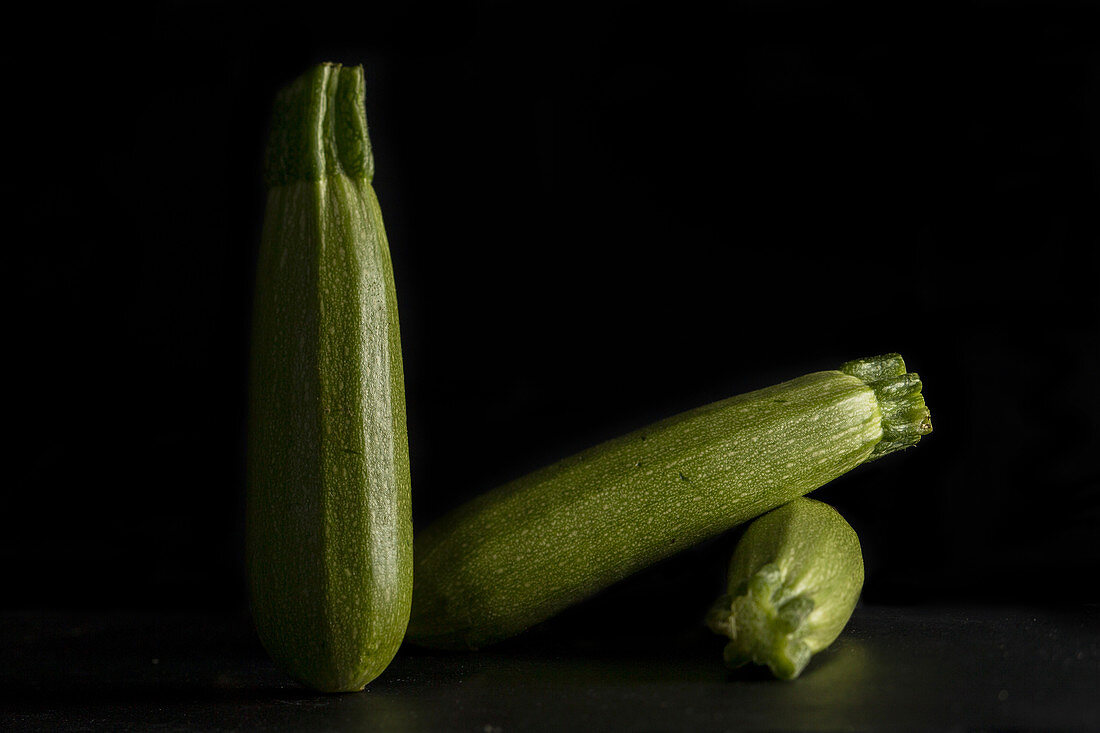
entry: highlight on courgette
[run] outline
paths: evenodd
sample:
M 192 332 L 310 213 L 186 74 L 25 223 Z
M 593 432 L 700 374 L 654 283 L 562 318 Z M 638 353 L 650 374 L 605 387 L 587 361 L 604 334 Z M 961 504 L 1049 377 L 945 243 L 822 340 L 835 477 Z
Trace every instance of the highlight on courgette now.
M 917 374 L 907 373 L 901 356 L 891 354 L 846 363 L 840 370 L 819 372 L 683 413 L 592 448 L 495 489 L 463 505 L 417 534 L 415 544 L 414 597 L 408 636 L 414 643 L 439 648 L 478 648 L 513 635 L 650 564 L 810 492 L 864 462 L 915 444 L 932 428 Z
M 833 507 L 803 496 L 754 520 L 736 546 L 729 570 L 727 594 L 720 598 L 707 616 L 707 624 L 714 632 L 731 638 L 723 653 L 728 666 L 737 667 L 750 662 L 768 666 L 776 677 L 791 680 L 800 674 L 814 654 L 826 648 L 838 637 L 852 615 L 864 581 L 864 567 L 858 535 Z
M 277 94 L 265 164 L 268 193 L 257 273 L 251 358 L 246 541 L 252 612 L 261 643 L 280 666 L 304 684 L 324 692 L 360 690 L 387 667 L 403 639 L 411 603 L 412 539 L 409 462 L 403 375 L 394 277 L 379 204 L 371 185 L 374 164 L 366 127 L 363 69 L 323 63 Z

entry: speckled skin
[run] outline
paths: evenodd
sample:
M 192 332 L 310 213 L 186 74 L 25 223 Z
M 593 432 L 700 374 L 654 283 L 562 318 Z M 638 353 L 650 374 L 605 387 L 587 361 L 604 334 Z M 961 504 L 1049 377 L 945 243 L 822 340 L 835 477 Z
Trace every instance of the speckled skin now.
M 825 371 L 699 408 L 598 446 L 505 485 L 465 505 L 417 535 L 413 608 L 408 637 L 418 644 L 447 648 L 476 648 L 513 635 L 647 565 L 807 493 L 868 460 L 884 433 L 876 392 L 862 379 L 838 371 Z
M 246 536 L 249 581 L 254 622 L 265 648 L 286 671 L 309 687 L 328 692 L 360 690 L 388 666 L 403 638 L 411 603 L 412 539 L 409 469 L 403 375 L 393 272 L 378 201 L 370 184 L 372 164 L 364 114 L 362 69 L 325 65 L 313 70 L 279 95 L 268 156 L 268 197 L 257 276 L 252 351 Z
M 835 509 L 823 503 L 802 496 L 756 519 L 748 528 L 735 549 L 729 570 L 727 595 L 718 601 L 707 619 L 712 630 L 730 637 L 724 658 L 733 666 L 749 662 L 768 665 L 777 677 L 788 679 L 798 676 L 812 655 L 829 646 L 840 634 L 855 608 L 865 577 L 860 543 L 854 530 Z

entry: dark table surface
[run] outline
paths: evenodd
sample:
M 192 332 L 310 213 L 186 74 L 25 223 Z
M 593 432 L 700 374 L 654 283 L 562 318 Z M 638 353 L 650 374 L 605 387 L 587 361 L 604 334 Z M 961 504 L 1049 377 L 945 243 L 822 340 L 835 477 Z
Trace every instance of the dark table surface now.
M 285 678 L 263 654 L 244 615 L 9 613 L 0 618 L 0 729 L 9 730 L 364 730 L 505 732 L 540 730 L 970 730 L 975 729 L 1100 730 L 1100 605 L 1057 610 L 995 607 L 860 607 L 842 636 L 793 682 L 777 682 L 760 670 L 727 671 L 720 662 L 721 640 L 698 627 L 677 635 L 625 636 L 530 634 L 491 650 L 467 654 L 436 653 L 405 647 L 384 674 L 361 693 L 317 696 Z

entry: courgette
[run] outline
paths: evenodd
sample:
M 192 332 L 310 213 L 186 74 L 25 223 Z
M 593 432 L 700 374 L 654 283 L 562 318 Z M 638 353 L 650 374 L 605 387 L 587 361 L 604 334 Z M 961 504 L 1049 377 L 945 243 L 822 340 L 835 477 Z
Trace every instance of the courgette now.
M 263 645 L 280 666 L 304 684 L 325 692 L 360 690 L 387 667 L 403 638 L 411 602 L 412 540 L 410 482 L 403 375 L 394 277 L 379 204 L 371 185 L 374 165 L 366 126 L 363 68 L 320 64 L 278 94 L 265 164 L 268 193 L 257 272 L 252 345 L 246 533 L 248 573 L 254 622 Z
M 803 497 L 794 500 L 754 520 L 737 544 L 729 569 L 727 594 L 720 598 L 706 617 L 711 630 L 731 638 L 723 653 L 727 664 L 734 668 L 750 662 L 768 666 L 777 678 L 792 679 L 799 675 L 814 654 L 826 648 L 838 637 L 852 615 L 864 581 L 864 567 L 859 540 L 854 530 L 835 509 L 824 503 Z
M 932 427 L 917 374 L 907 373 L 901 356 L 892 354 L 847 363 L 838 371 L 819 372 L 690 411 L 597 446 L 504 485 L 465 504 L 417 534 L 415 541 L 414 597 L 408 637 L 421 645 L 446 648 L 478 648 L 515 634 L 649 564 L 797 498 L 865 462 L 916 443 Z

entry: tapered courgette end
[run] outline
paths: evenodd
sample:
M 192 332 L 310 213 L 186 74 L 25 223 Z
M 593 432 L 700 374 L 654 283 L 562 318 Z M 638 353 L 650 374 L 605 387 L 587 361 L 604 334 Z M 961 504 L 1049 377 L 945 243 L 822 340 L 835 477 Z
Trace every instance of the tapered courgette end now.
M 857 603 L 863 580 L 863 562 L 857 535 L 844 519 L 829 505 L 801 497 L 761 517 L 751 525 L 740 540 L 731 561 L 726 594 L 717 601 L 706 618 L 711 630 L 730 639 L 723 653 L 727 664 L 734 667 L 751 663 L 768 666 L 778 679 L 795 679 L 804 669 L 813 655 L 829 646 L 844 629 Z
M 932 431 L 931 417 L 922 394 L 922 383 L 917 373 L 906 372 L 905 362 L 899 354 L 887 354 L 848 362 L 842 366 L 840 371 L 860 379 L 874 390 L 882 415 L 883 438 L 875 447 L 869 461 L 902 449 L 916 445 L 922 437 Z

